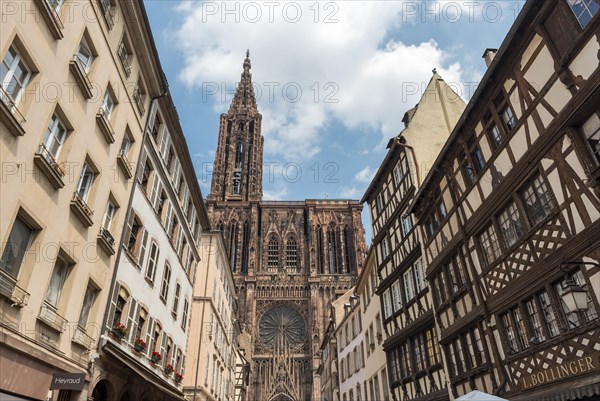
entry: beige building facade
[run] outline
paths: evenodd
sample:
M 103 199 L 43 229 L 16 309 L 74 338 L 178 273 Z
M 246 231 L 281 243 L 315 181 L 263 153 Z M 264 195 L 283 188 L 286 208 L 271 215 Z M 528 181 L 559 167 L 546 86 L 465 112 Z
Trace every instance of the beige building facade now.
M 137 2 L 68 2 L 25 1 L 4 4 L 0 34 L 0 142 L 0 157 L 4 163 L 1 195 L 0 236 L 2 245 L 0 319 L 2 334 L 0 345 L 0 393 L 42 400 L 48 397 L 53 375 L 77 374 L 77 389 L 61 390 L 56 381 L 53 396 L 64 400 L 85 399 L 90 382 L 88 369 L 95 357 L 95 346 L 100 334 L 118 247 L 133 185 L 133 174 L 140 151 L 150 98 L 162 92 L 161 78 L 142 5 Z M 89 18 L 75 18 L 82 13 L 83 5 Z M 134 54 L 133 47 L 147 50 Z
M 186 399 L 192 401 L 236 401 L 243 396 L 245 388 L 242 382 L 247 381 L 247 362 L 239 352 L 238 339 L 240 328 L 236 313 L 237 303 L 234 281 L 221 232 L 213 231 L 203 233 L 201 243 L 201 261 L 194 289 L 191 322 L 187 352 L 188 370 L 189 374 L 184 378 L 183 387 Z

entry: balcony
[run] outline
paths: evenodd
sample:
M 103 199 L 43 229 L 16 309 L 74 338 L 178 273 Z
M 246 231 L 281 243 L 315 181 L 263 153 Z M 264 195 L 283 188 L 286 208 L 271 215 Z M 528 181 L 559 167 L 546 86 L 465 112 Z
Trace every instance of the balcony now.
M 94 338 L 93 338 L 86 333 L 84 329 L 78 326 L 77 326 L 75 330 L 75 332 L 72 339 L 72 342 L 82 346 L 83 347 L 87 350 L 90 350 L 92 347 L 94 342 Z
M 97 238 L 97 242 L 100 246 L 107 254 L 111 256 L 115 254 L 115 240 L 111 233 L 105 227 L 101 227 L 99 234 Z
M 29 296 L 27 292 L 17 285 L 17 283 L 15 279 L 3 270 L 0 269 L 0 296 L 4 297 L 9 300 L 13 304 L 10 306 L 15 306 L 22 307 L 26 306 Z
M 96 115 L 96 120 L 107 142 L 111 144 L 115 142 L 115 133 L 110 122 L 109 118 L 106 114 L 105 110 L 101 107 L 99 111 Z
M 23 126 L 25 119 L 16 106 L 16 105 L 12 98 L 4 89 L 0 84 L 0 119 L 9 129 L 12 135 L 16 137 L 23 136 L 25 133 Z
M 54 39 L 58 40 L 62 39 L 64 35 L 62 31 L 64 28 L 63 24 L 57 12 L 58 5 L 56 0 L 36 0 L 35 3 L 37 4 L 41 14 L 45 21 Z
M 124 174 L 128 179 L 133 177 L 134 172 L 133 169 L 133 164 L 128 161 L 126 153 L 122 150 L 121 150 L 117 158 L 117 162 Z
M 89 78 L 87 73 L 79 60 L 78 56 L 74 55 L 72 60 L 70 62 L 70 68 L 71 72 L 75 78 L 77 83 L 80 88 L 83 95 L 85 99 L 91 99 L 93 96 L 93 86 Z
M 73 198 L 70 205 L 71 209 L 85 227 L 89 227 L 93 225 L 93 219 L 92 221 L 93 211 L 89 207 L 83 198 L 76 192 L 74 192 Z
M 99 0 L 101 10 L 107 25 L 108 29 L 110 30 L 113 28 L 114 24 L 113 11 L 113 7 L 112 0 Z
M 59 189 L 65 186 L 63 179 L 65 173 L 60 164 L 55 159 L 51 152 L 46 147 L 44 144 L 40 144 L 38 151 L 34 156 L 34 163 L 44 175 L 55 189 Z
M 139 86 L 136 86 L 133 93 L 133 97 L 136 103 L 139 112 L 142 117 L 145 113 L 145 108 L 143 102 L 143 97 Z
M 64 328 L 67 321 L 65 318 L 58 314 L 55 308 L 46 302 L 44 302 L 41 307 L 40 312 L 37 319 L 42 322 L 48 326 L 52 329 L 60 333 L 64 331 Z

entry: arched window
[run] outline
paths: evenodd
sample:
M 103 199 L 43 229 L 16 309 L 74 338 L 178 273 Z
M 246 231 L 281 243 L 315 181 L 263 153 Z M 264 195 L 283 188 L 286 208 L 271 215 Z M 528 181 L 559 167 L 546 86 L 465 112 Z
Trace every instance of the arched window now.
M 247 273 L 248 269 L 249 248 L 249 244 L 250 228 L 248 221 L 247 220 L 244 224 L 243 231 L 243 236 L 242 259 L 242 263 L 241 272 L 243 273 Z
M 270 269 L 277 269 L 277 268 L 279 264 L 279 247 L 278 240 L 274 237 L 272 237 L 268 245 L 268 254 L 267 267 Z
M 353 272 L 355 270 L 354 261 L 354 250 L 352 245 L 352 241 L 350 228 L 346 225 L 344 228 L 343 235 L 345 262 L 346 273 Z
M 236 270 L 237 259 L 238 249 L 238 225 L 235 221 L 230 223 L 229 236 L 229 257 L 232 271 L 235 272 Z
M 287 241 L 286 248 L 286 264 L 287 268 L 292 269 L 296 269 L 298 264 L 297 261 L 297 243 L 295 239 L 290 237 Z
M 342 273 L 341 268 L 341 256 L 339 240 L 339 231 L 332 222 L 328 228 L 327 237 L 327 258 L 329 266 L 329 274 L 337 274 Z
M 316 230 L 316 234 L 317 260 L 317 265 L 318 273 L 323 274 L 324 272 L 324 262 L 323 241 L 323 237 L 322 230 L 321 226 L 317 226 Z
M 244 154 L 244 144 L 242 141 L 238 141 L 237 146 L 236 144 L 235 164 L 236 168 L 241 168 L 242 166 Z

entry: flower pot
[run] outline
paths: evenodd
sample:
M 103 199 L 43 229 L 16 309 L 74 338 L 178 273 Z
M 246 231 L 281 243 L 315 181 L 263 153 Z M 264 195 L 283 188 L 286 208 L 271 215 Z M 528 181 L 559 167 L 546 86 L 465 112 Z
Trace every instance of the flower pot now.
M 144 353 L 146 349 L 144 348 L 146 347 L 136 345 L 133 349 L 137 352 L 140 353 Z

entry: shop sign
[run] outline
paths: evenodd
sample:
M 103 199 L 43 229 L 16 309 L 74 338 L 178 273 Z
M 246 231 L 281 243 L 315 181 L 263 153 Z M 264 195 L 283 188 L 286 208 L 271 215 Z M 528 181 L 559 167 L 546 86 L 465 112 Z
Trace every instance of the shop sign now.
M 600 353 L 593 356 L 584 356 L 580 358 L 564 361 L 560 364 L 550 368 L 529 373 L 522 376 L 519 382 L 523 390 L 528 390 L 532 388 L 562 380 L 593 372 L 600 372 Z
M 51 381 L 50 389 L 71 390 L 83 390 L 85 383 L 85 373 L 54 373 Z

